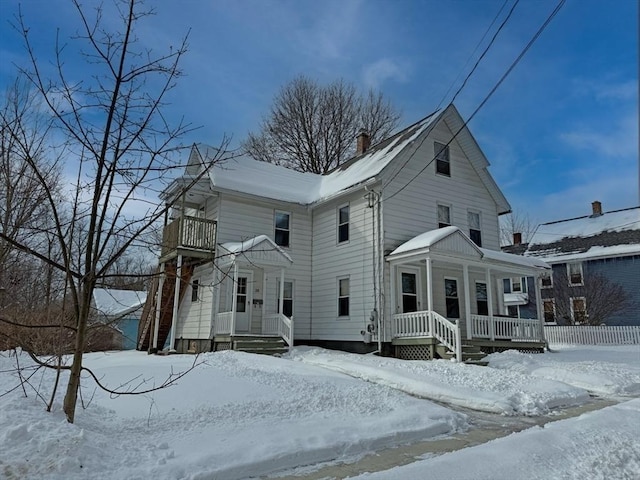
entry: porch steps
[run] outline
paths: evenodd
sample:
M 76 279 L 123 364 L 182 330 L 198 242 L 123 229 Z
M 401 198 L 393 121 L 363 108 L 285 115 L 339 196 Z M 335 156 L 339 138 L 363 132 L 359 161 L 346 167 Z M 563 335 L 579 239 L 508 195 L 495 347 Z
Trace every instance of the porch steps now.
M 462 359 L 463 363 L 484 366 L 488 366 L 488 361 L 482 360 L 487 356 L 477 345 L 463 344 L 462 347 Z M 438 353 L 441 358 L 448 359 L 452 358 L 456 355 L 443 345 L 439 344 L 436 347 L 436 353 Z
M 233 348 L 234 350 L 248 353 L 270 355 L 274 356 L 283 354 L 288 352 L 288 349 L 283 339 L 276 337 L 244 337 L 242 338 L 235 338 L 233 341 Z

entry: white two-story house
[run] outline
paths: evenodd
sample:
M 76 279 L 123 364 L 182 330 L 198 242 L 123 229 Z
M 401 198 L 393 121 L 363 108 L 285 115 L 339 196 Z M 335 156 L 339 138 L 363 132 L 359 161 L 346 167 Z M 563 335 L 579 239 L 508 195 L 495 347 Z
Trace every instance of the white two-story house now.
M 172 206 L 172 217 L 165 227 L 163 251 L 160 257 L 160 279 L 151 291 L 140 328 L 138 349 L 162 349 L 165 345 L 180 352 L 234 348 L 273 337 L 281 338 L 288 344 L 309 344 L 358 352 L 379 351 L 405 358 L 427 358 L 450 355 L 463 359 L 463 346 L 474 344 L 486 349 L 514 347 L 539 348 L 543 343 L 540 304 L 533 319 L 500 317 L 504 278 L 539 275 L 549 268 L 543 261 L 500 252 L 498 216 L 509 212 L 511 207 L 486 168 L 490 165 L 453 104 L 448 106 L 370 148 L 365 134 L 358 138 L 358 155 L 326 175 L 303 173 L 240 156 L 214 165 L 198 179 L 215 150 L 203 145 L 194 145 L 185 173 L 165 191 L 163 199 Z

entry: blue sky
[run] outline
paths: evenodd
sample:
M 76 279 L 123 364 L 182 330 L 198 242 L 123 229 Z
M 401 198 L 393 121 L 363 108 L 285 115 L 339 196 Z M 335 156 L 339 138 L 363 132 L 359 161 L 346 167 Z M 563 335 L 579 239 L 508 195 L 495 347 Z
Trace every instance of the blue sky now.
M 451 100 L 452 92 L 445 96 L 459 74 L 504 0 L 323 0 L 257 1 L 159 0 L 152 2 L 158 14 L 144 21 L 138 33 L 144 44 L 160 52 L 177 43 L 190 28 L 189 51 L 182 64 L 185 73 L 171 97 L 170 113 L 202 126 L 183 140 L 217 144 L 225 133 L 233 136 L 235 145 L 257 127 L 279 88 L 300 73 L 325 83 L 342 77 L 360 88 L 378 87 L 402 112 L 402 126 L 409 125 Z M 492 165 L 490 170 L 515 210 L 527 214 L 537 222 L 590 214 L 590 201 L 601 200 L 604 211 L 640 205 L 638 162 L 638 0 L 568 0 L 564 7 L 505 82 L 472 121 L 470 128 Z M 557 4 L 557 0 L 521 0 L 507 24 L 455 103 L 463 116 L 468 118 Z M 60 0 L 24 0 L 22 8 L 40 59 L 51 59 L 56 27 L 65 35 L 77 29 L 77 18 L 69 2 Z M 15 65 L 26 62 L 20 37 L 7 24 L 17 10 L 18 1 L 0 0 L 0 88 L 15 76 Z M 66 61 L 72 75 L 82 76 L 82 62 L 71 56 Z M 515 0 L 509 0 L 502 19 Z

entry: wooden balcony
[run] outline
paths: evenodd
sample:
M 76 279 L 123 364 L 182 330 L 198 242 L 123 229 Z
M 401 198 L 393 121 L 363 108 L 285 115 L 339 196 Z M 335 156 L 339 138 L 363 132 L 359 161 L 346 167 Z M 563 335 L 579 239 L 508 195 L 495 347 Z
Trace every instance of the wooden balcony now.
M 166 225 L 163 230 L 163 238 L 160 261 L 165 262 L 181 255 L 194 258 L 213 258 L 215 252 L 217 229 L 217 225 L 216 221 L 188 216 L 183 216 Z

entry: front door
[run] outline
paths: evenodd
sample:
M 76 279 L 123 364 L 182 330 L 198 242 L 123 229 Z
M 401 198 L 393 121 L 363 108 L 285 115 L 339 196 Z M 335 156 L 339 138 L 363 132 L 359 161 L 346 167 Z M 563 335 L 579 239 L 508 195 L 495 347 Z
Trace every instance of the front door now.
M 236 308 L 235 331 L 238 333 L 249 333 L 250 329 L 253 282 L 253 274 L 249 272 L 241 272 L 238 277 L 238 282 L 236 294 Z
M 416 270 L 403 268 L 398 270 L 399 283 L 398 284 L 398 294 L 399 304 L 397 310 L 401 313 L 407 313 L 421 310 L 421 302 L 420 297 L 421 293 L 420 282 L 420 278 L 417 268 Z

